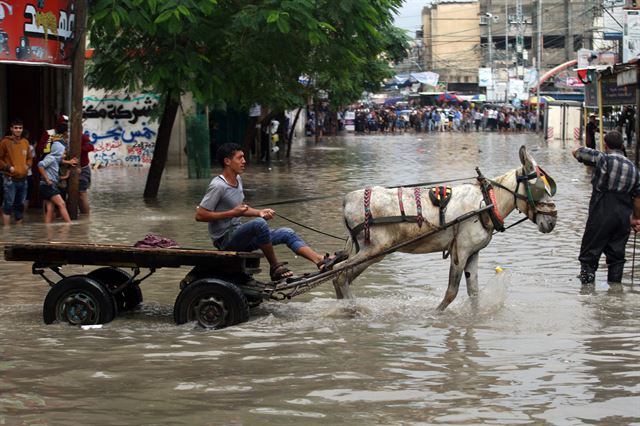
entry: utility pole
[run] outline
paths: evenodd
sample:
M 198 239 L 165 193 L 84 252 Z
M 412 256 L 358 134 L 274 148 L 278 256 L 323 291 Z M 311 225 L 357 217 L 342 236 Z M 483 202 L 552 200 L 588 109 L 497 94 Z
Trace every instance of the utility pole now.
M 571 0 L 564 0 L 565 10 L 565 23 L 566 27 L 565 38 L 565 60 L 568 61 L 572 59 L 574 55 L 573 31 L 572 16 L 571 4 Z
M 509 23 L 508 6 L 508 0 L 505 0 L 505 56 L 506 78 L 506 85 L 505 98 L 505 102 L 509 102 L 510 77 L 509 72 L 510 67 L 509 48 L 509 27 L 510 21 Z
M 542 120 L 540 120 L 540 108 L 541 100 L 540 96 L 541 76 L 541 72 L 542 50 L 543 46 L 542 29 L 542 0 L 537 0 L 537 40 L 538 44 L 537 53 L 537 77 L 538 81 L 537 88 L 537 105 L 536 112 L 537 116 L 536 119 L 537 125 L 536 129 L 539 131 L 542 130 Z
M 85 56 L 87 17 L 88 5 L 87 0 L 79 0 L 75 2 L 75 16 L 74 41 L 72 65 L 72 86 L 70 124 L 70 158 L 76 158 L 80 161 L 81 154 L 82 132 L 82 124 Z M 71 174 L 69 178 L 69 188 L 67 204 L 68 213 L 71 219 L 77 219 L 78 215 L 79 187 L 79 173 L 80 167 L 71 168 Z
M 584 0 L 583 27 L 583 45 L 582 47 L 586 49 L 592 49 L 592 24 L 593 22 L 591 6 L 591 0 Z
M 519 60 L 523 56 L 524 40 L 524 17 L 522 7 L 522 0 L 516 0 L 516 17 L 517 33 L 516 40 L 517 74 L 520 79 L 523 73 L 521 66 L 523 63 Z
M 493 54 L 492 27 L 493 15 L 488 12 L 484 15 L 487 16 L 488 41 L 488 59 L 490 71 L 491 79 L 491 93 L 492 101 L 495 96 L 495 85 L 493 71 Z

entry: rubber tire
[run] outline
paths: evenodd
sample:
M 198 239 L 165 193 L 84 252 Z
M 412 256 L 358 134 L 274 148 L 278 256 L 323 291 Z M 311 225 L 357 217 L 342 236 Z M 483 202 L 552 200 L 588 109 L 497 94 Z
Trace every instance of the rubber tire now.
M 177 324 L 182 324 L 193 321 L 197 321 L 203 328 L 220 329 L 248 321 L 249 317 L 249 305 L 247 299 L 238 286 L 232 283 L 218 279 L 207 278 L 195 281 L 186 286 L 179 294 L 175 301 L 174 310 L 174 319 Z M 195 310 L 200 302 L 212 297 L 221 302 L 226 312 L 221 320 L 214 322 L 204 322 L 199 319 Z
M 131 275 L 121 269 L 113 267 L 103 267 L 90 272 L 88 276 L 97 281 L 107 288 L 107 290 L 111 291 L 130 279 Z M 133 284 L 118 293 L 113 294 L 116 304 L 117 312 L 124 312 L 133 310 L 142 303 L 143 299 L 142 292 L 138 284 Z
M 115 302 L 112 296 L 100 283 L 84 275 L 74 275 L 62 279 L 57 283 L 51 287 L 45 298 L 43 309 L 43 319 L 46 324 L 50 324 L 55 322 L 65 321 L 73 325 L 85 325 L 102 324 L 107 323 L 113 320 L 115 308 L 114 304 Z M 72 295 L 81 296 L 81 299 L 88 300 L 95 306 L 96 311 L 92 317 L 88 318 L 77 324 L 68 321 L 62 311 L 66 299 Z

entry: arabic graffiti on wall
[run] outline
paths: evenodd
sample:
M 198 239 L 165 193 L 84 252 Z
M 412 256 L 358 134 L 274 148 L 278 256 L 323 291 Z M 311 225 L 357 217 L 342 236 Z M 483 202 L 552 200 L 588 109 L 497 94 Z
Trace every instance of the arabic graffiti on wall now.
M 70 66 L 75 24 L 75 9 L 73 1 L 65 0 L 13 0 L 11 1 L 0 1 L 0 62 L 27 63 L 46 63 L 66 67 Z
M 159 101 L 159 97 L 154 94 L 146 94 L 132 95 L 123 94 L 115 96 L 111 95 L 98 94 L 85 96 L 83 102 L 83 122 L 84 132 L 89 135 L 91 142 L 94 146 L 94 150 L 90 155 L 91 164 L 102 167 L 115 166 L 149 166 L 152 159 L 158 128 L 158 123 L 152 116 L 153 109 Z

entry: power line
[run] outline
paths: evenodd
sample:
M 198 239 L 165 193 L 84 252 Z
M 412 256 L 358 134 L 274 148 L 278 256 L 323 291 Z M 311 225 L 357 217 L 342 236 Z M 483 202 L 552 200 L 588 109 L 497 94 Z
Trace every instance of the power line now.
M 457 35 L 473 31 L 477 31 L 479 29 L 476 27 L 463 30 L 450 32 L 441 34 L 437 34 L 431 37 L 425 36 L 422 38 L 427 40 L 432 39 L 453 35 Z M 548 13 L 548 12 L 558 8 L 565 6 L 561 3 L 552 6 L 547 8 L 544 12 Z M 583 16 L 585 14 L 590 12 L 596 8 L 595 6 L 582 12 L 579 16 Z M 566 29 L 567 27 L 562 28 L 555 28 L 550 31 Z M 532 36 L 534 31 L 532 29 Z M 536 14 L 531 16 L 537 16 Z M 482 35 L 479 36 L 482 38 Z M 549 32 L 549 30 L 546 31 Z

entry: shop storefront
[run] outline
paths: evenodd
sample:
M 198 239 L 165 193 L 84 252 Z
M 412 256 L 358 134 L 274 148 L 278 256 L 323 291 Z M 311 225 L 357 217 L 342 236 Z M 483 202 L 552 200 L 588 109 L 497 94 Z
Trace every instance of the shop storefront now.
M 637 111 L 640 107 L 640 88 L 638 80 L 640 62 L 636 58 L 626 63 L 603 67 L 591 67 L 577 71 L 585 83 L 585 123 L 588 112 L 593 111 L 598 118 L 599 126 L 599 149 L 603 149 L 603 138 L 605 131 L 605 108 L 609 109 Z M 637 136 L 640 129 L 640 115 L 634 112 L 633 117 L 633 122 L 629 122 L 630 129 L 625 129 L 618 125 L 618 129 L 626 134 L 636 141 L 633 145 L 627 141 L 627 146 L 632 145 L 635 152 L 631 153 L 631 158 L 636 164 L 640 164 L 640 151 L 637 143 Z
M 0 1 L 0 130 L 3 134 L 7 131 L 10 120 L 14 118 L 21 118 L 30 134 L 30 138 L 38 139 L 45 129 L 51 128 L 55 122 L 56 116 L 62 113 L 68 114 L 70 102 L 70 69 L 73 46 L 75 21 L 74 2 L 67 0 L 14 0 L 12 1 Z

